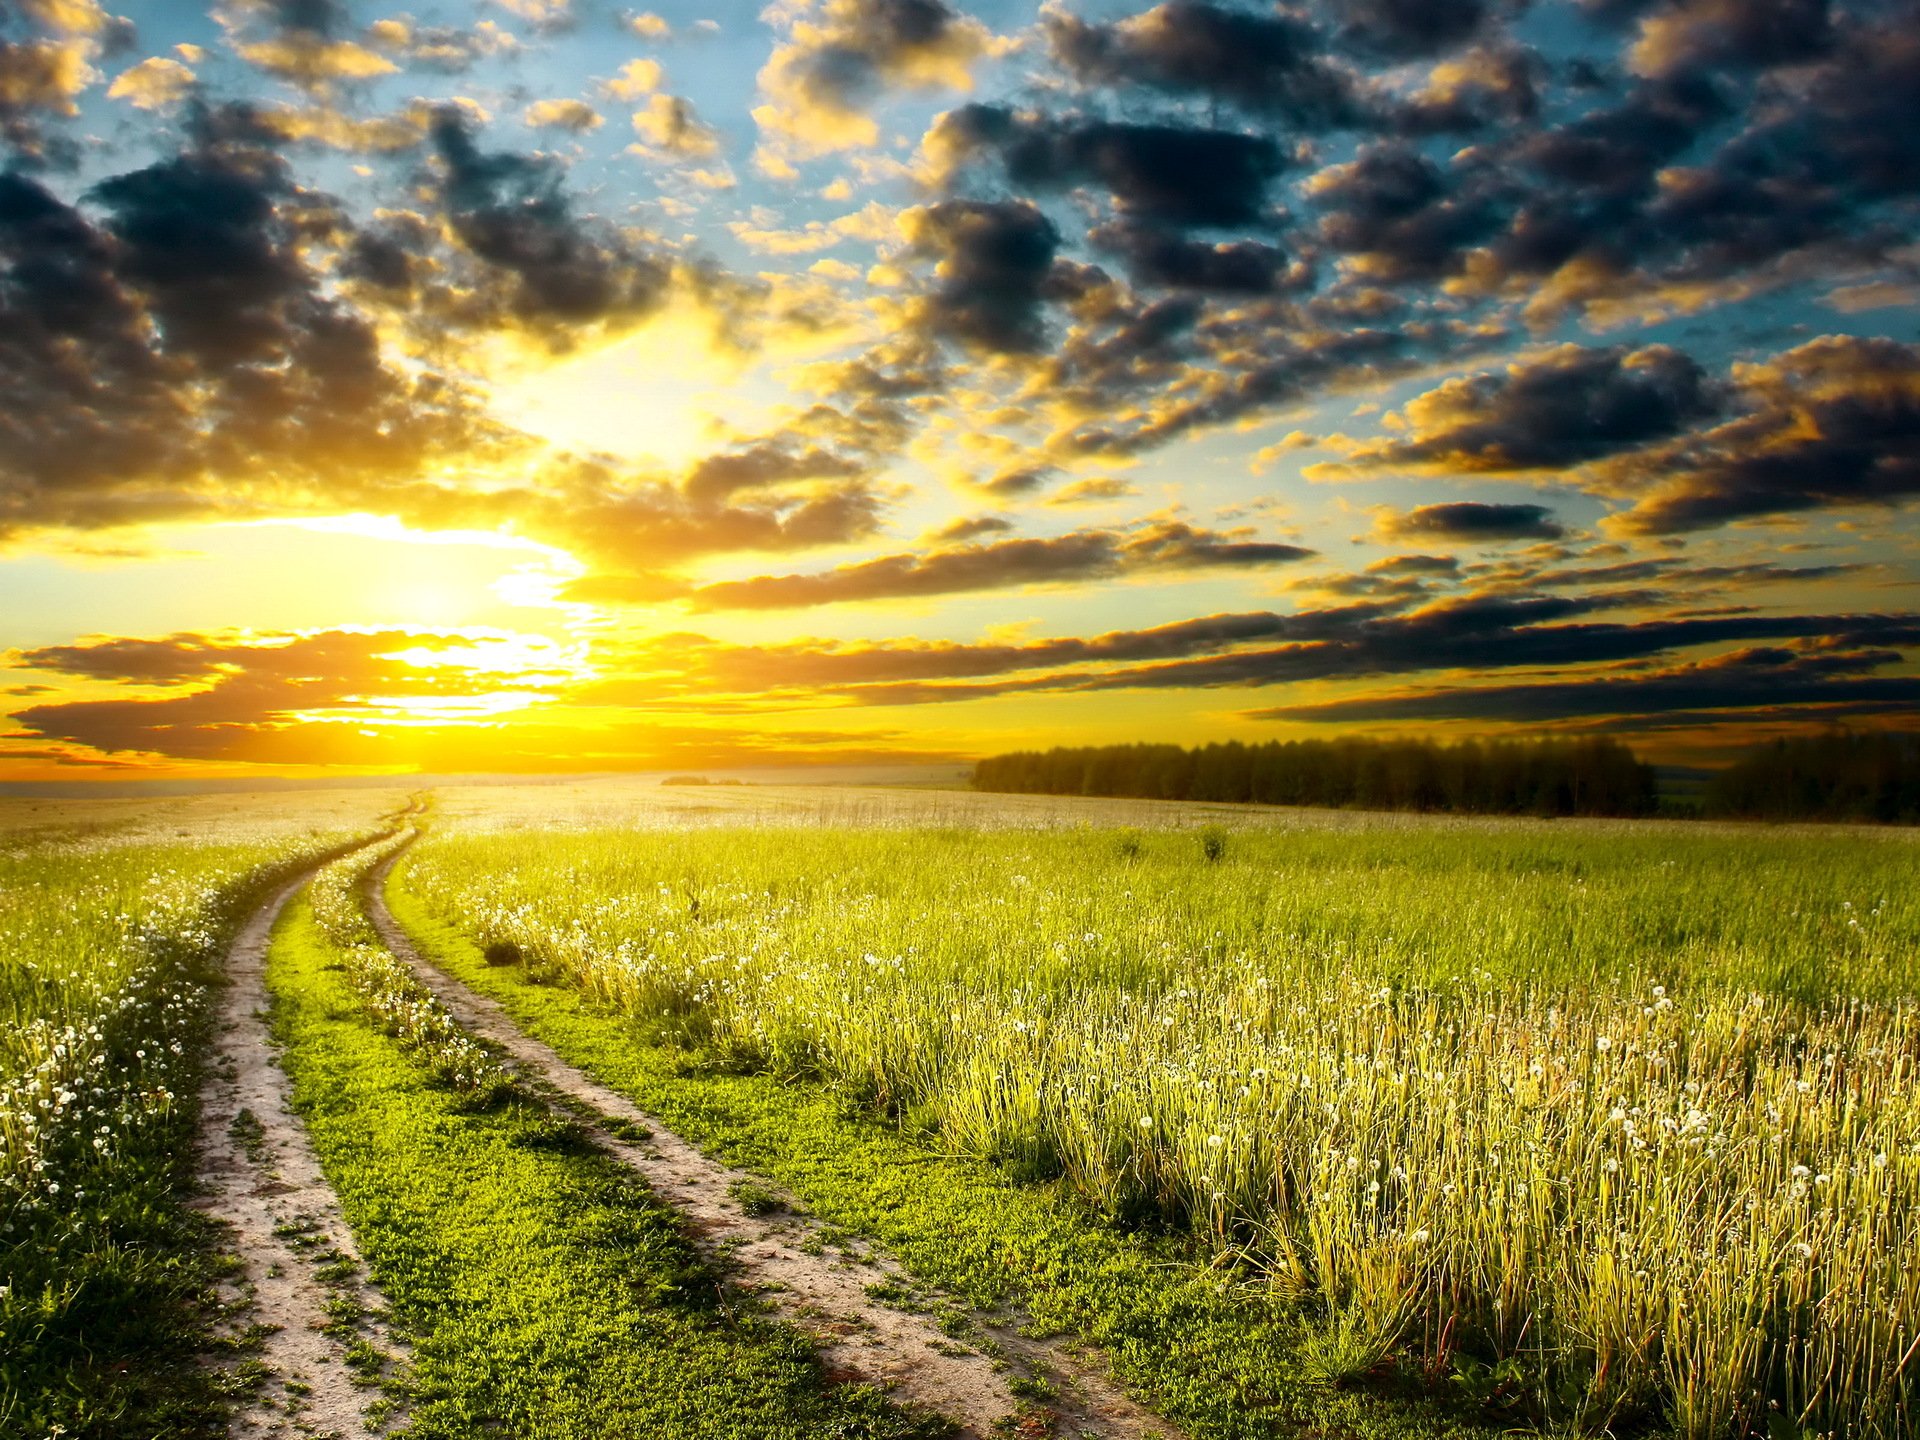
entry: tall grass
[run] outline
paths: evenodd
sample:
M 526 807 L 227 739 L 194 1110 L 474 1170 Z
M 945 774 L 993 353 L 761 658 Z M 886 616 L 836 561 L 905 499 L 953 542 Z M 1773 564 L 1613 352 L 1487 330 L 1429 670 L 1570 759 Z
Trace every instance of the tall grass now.
M 1534 1419 L 1590 1426 L 1661 1425 L 1692 1438 L 1766 1430 L 1909 1436 L 1920 1422 L 1920 1133 L 1919 905 L 1909 881 L 1916 852 L 1900 838 L 1731 834 L 1666 828 L 1398 822 L 1325 831 L 1234 831 L 1211 859 L 1195 834 L 717 829 L 685 834 L 468 829 L 432 836 L 410 863 L 409 884 L 483 941 L 510 940 L 593 995 L 668 1035 L 783 1074 L 820 1077 L 1025 1178 L 1055 1178 L 1117 1220 L 1186 1226 L 1327 1318 L 1324 1367 L 1339 1378 L 1394 1360 L 1522 1401 Z
M 170 1113 L 176 1101 L 185 1040 L 203 1005 L 207 969 L 270 877 L 348 838 L 350 832 L 241 823 L 191 841 L 156 841 L 147 833 L 25 846 L 0 856 L 0 1233 L 34 1209 L 68 1204 L 96 1171 L 106 1184 L 113 1154 L 133 1148 L 144 1125 Z
M 198 1308 L 212 1277 L 202 1232 L 185 1218 L 180 1191 L 192 1163 L 193 1092 L 204 1058 L 209 994 L 221 952 L 243 917 L 277 879 L 369 826 L 379 798 L 361 792 L 347 808 L 334 801 L 310 807 L 222 798 L 217 811 L 196 802 L 105 802 L 33 807 L 25 825 L 0 815 L 0 1433 L 118 1436 L 199 1433 L 219 1411 Z

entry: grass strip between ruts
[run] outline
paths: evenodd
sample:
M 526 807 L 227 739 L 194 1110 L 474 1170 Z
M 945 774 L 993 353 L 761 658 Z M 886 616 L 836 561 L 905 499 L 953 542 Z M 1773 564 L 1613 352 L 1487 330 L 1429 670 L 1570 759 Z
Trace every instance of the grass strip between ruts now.
M 1291 1310 L 1195 1261 L 1176 1241 L 1118 1233 L 1041 1185 L 1018 1185 L 986 1165 L 937 1152 L 820 1086 L 725 1071 L 686 1051 L 651 1044 L 623 1017 L 600 1012 L 571 987 L 528 984 L 517 968 L 489 967 L 470 938 L 440 919 L 407 887 L 404 857 L 385 890 L 389 908 L 426 958 L 472 988 L 498 1001 L 524 1030 L 708 1151 L 784 1185 L 825 1221 L 884 1242 L 910 1271 L 984 1310 L 1018 1305 L 1041 1331 L 1075 1336 L 1104 1348 L 1122 1382 L 1199 1440 L 1308 1435 L 1403 1440 L 1492 1433 L 1411 1393 L 1335 1389 L 1308 1377 L 1302 1355 L 1317 1334 Z
M 403 1385 L 412 1440 L 460 1440 L 497 1433 L 532 1440 L 603 1440 L 638 1436 L 762 1440 L 808 1437 L 911 1437 L 940 1431 L 893 1408 L 871 1388 L 829 1386 L 798 1331 L 728 1303 L 714 1273 L 680 1231 L 678 1217 L 623 1168 L 537 1102 L 514 1096 L 474 1113 L 364 1019 L 303 894 L 276 929 L 268 964 L 274 1020 L 295 1100 L 371 1273 L 414 1351 Z

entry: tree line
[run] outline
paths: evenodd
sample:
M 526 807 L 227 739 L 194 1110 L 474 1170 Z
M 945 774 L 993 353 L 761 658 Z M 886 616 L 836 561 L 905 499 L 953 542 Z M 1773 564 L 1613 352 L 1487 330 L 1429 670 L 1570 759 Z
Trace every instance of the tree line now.
M 1756 748 L 1711 780 L 1704 795 L 1704 809 L 1709 815 L 1779 819 L 1846 820 L 1920 824 L 1920 733 L 1835 733 L 1781 740 Z
M 1065 748 L 1003 755 L 979 761 L 971 783 L 984 791 L 1429 811 L 1558 815 L 1638 815 L 1650 813 L 1659 805 L 1655 771 L 1622 743 L 1609 739 L 1438 742 L 1348 738 L 1331 740 L 1214 743 L 1192 749 L 1167 743 Z

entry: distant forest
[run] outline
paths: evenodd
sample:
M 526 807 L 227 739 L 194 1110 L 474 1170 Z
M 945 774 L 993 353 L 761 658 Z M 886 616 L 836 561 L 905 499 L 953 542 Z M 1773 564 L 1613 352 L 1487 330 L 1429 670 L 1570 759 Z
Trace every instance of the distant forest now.
M 1920 824 L 1920 733 L 1839 733 L 1777 741 L 1754 750 L 1712 779 L 1703 798 L 1706 812 L 1713 815 L 1783 819 L 1825 819 Z
M 972 785 L 984 791 L 1471 813 L 1620 816 L 1647 815 L 1662 809 L 1655 770 L 1617 740 L 1593 739 L 1441 743 L 1424 741 L 1354 739 L 1212 744 L 1192 749 L 1170 744 L 1140 744 L 1015 753 L 982 760 L 974 769 Z M 1709 781 L 1697 813 L 1727 818 L 1859 820 L 1898 823 L 1920 823 L 1920 734 L 1834 734 L 1770 743 L 1751 752 Z
M 1597 739 L 1457 743 L 1339 739 L 1248 744 L 1229 742 L 1190 749 L 1170 744 L 1143 744 L 1016 753 L 985 759 L 973 771 L 974 788 L 987 791 L 1386 809 L 1554 815 L 1642 815 L 1658 806 L 1656 772 L 1617 740 Z

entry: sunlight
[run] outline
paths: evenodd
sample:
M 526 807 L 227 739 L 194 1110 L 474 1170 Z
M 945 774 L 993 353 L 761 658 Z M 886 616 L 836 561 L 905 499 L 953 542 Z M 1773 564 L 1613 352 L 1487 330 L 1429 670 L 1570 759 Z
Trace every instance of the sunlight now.
M 554 362 L 510 369 L 495 382 L 492 404 L 500 419 L 569 450 L 609 454 L 681 469 L 723 444 L 730 432 L 763 430 L 772 420 L 772 393 L 763 399 L 753 392 L 742 357 L 714 342 L 711 316 L 681 303 L 640 332 L 613 344 Z

